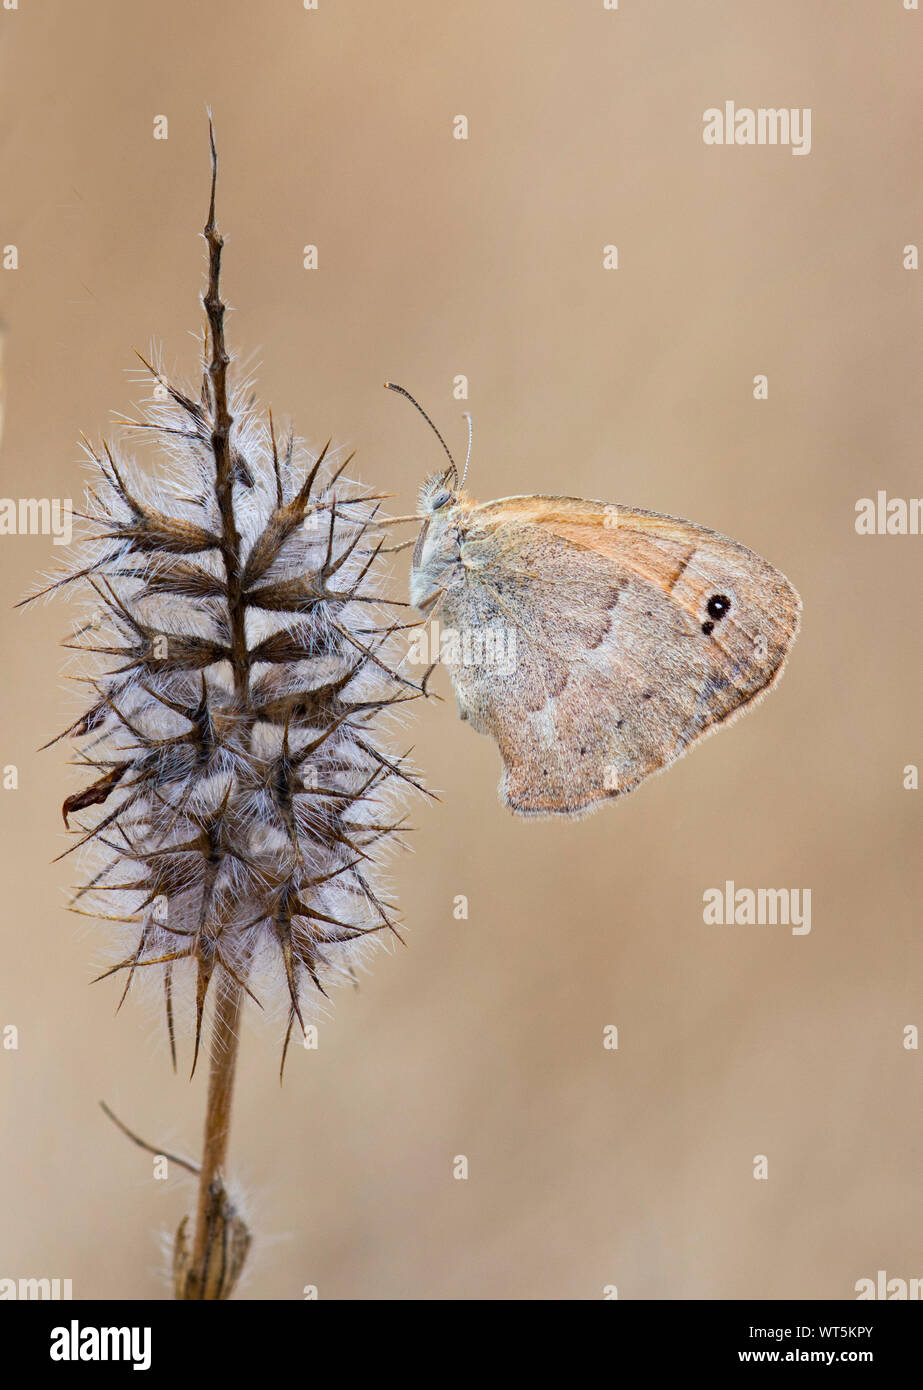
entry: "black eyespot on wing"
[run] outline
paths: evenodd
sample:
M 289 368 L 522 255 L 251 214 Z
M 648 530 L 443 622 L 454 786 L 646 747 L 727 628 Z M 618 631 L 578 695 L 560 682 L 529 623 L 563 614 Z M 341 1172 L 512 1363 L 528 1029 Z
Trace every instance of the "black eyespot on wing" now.
M 707 604 L 707 612 L 710 618 L 717 620 L 722 618 L 730 611 L 731 605 L 731 601 L 725 594 L 717 594 L 710 597 Z
M 704 635 L 710 635 L 714 628 L 714 622 L 709 620 L 702 623 L 701 629 Z

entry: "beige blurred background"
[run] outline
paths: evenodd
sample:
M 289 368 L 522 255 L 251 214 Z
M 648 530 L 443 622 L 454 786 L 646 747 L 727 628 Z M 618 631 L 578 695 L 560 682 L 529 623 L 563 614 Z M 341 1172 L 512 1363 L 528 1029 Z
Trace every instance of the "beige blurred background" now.
M 919 793 L 902 789 L 903 766 L 921 762 L 920 538 L 856 536 L 857 497 L 919 495 L 923 279 L 901 267 L 904 244 L 923 241 L 920 69 L 923 18 L 899 2 L 780 3 L 508 0 L 504 3 L 218 3 L 26 0 L 0 14 L 0 243 L 19 246 L 19 270 L 0 272 L 0 314 L 7 321 L 2 494 L 80 497 L 79 431 L 98 437 L 140 394 L 132 349 L 162 343 L 166 363 L 195 378 L 207 183 L 206 104 L 217 122 L 232 347 L 257 367 L 260 397 L 316 445 L 330 436 L 356 447 L 359 473 L 411 510 L 420 478 L 439 464 L 438 446 L 411 408 L 380 388 L 386 375 L 409 386 L 463 455 L 465 430 L 452 378 L 467 375 L 476 435 L 470 487 L 481 498 L 528 492 L 572 493 L 684 515 L 740 538 L 787 572 L 804 596 L 805 625 L 780 689 L 757 711 L 627 799 L 582 822 L 518 823 L 497 803 L 498 754 L 440 703 L 422 708 L 408 737 L 442 804 L 415 807 L 414 853 L 394 861 L 409 948 L 381 955 L 358 993 L 340 991 L 316 1052 L 294 1051 L 280 1091 L 276 1034 L 247 1020 L 231 1154 L 257 1240 L 243 1296 L 295 1300 L 312 1284 L 324 1299 L 596 1299 L 613 1283 L 622 1299 L 852 1298 L 858 1278 L 921 1276 L 921 1054 L 902 1047 L 904 1026 L 921 1023 Z M 150 1159 L 123 1139 L 96 1108 L 100 1097 L 151 1141 L 197 1153 L 206 1079 L 172 1075 L 160 1019 L 132 1004 L 114 1018 L 115 984 L 90 985 L 106 930 L 63 913 L 61 799 L 74 787 L 65 744 L 36 755 L 72 709 L 60 673 L 67 604 L 13 613 L 11 606 L 60 553 L 47 538 L 0 538 L 4 670 L 1 763 L 18 765 L 20 789 L 0 791 L 4 895 L 0 1024 L 19 1027 L 19 1051 L 0 1051 L 0 1277 L 71 1277 L 76 1297 L 167 1297 L 158 1242 L 193 1202 L 189 1180 L 153 1181 Z M 812 107 L 813 150 L 705 147 L 701 113 L 724 104 Z M 702 893 L 724 883 L 813 890 L 813 931 L 702 924 Z M 301 268 L 305 244 L 319 246 L 319 271 Z M 619 246 L 619 271 L 601 268 L 607 243 Z M 752 399 L 755 374 L 768 374 L 769 400 Z M 451 138 L 456 114 L 471 122 L 467 143 Z M 456 1154 L 470 1161 L 467 1183 L 451 1176 Z M 169 139 L 152 139 L 154 116 L 168 116 Z M 619 1027 L 619 1051 L 602 1048 L 607 1024 Z M 752 1177 L 757 1154 L 769 1157 L 769 1181 Z M 469 920 L 452 917 L 457 894 L 469 897 Z

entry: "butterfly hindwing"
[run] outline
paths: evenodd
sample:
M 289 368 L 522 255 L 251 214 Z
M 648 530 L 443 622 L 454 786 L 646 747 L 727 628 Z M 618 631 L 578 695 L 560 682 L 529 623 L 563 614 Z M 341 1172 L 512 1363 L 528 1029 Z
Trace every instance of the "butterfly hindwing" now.
M 742 711 L 770 687 L 779 674 L 797 629 L 801 601 L 785 577 L 749 549 L 719 534 L 676 518 L 575 499 L 525 496 L 477 505 L 460 497 L 451 517 L 461 567 L 460 578 L 441 593 L 441 625 L 469 639 L 468 652 L 462 640 L 449 666 L 461 714 L 497 741 L 505 765 L 500 793 L 510 808 L 524 815 L 578 814 L 606 798 L 629 792 L 647 776 L 669 765 L 698 739 Z

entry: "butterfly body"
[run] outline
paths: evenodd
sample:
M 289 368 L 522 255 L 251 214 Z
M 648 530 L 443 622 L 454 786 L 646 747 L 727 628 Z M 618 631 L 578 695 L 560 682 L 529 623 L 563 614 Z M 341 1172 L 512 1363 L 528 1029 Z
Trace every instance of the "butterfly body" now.
M 422 526 L 414 554 L 409 592 L 416 608 L 458 638 L 449 668 L 461 716 L 497 742 L 504 763 L 500 798 L 520 816 L 578 815 L 631 790 L 758 700 L 777 680 L 799 626 L 800 598 L 785 576 L 748 548 L 711 530 L 677 518 L 575 498 L 543 496 L 514 497 L 478 504 L 445 473 L 428 480 L 421 493 Z

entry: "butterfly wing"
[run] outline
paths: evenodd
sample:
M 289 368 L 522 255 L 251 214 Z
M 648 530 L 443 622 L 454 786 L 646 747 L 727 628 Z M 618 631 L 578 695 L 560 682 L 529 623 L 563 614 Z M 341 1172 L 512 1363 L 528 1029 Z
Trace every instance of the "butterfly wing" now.
M 788 580 L 764 560 L 734 540 L 681 519 L 579 499 L 523 496 L 467 507 L 457 517 L 464 583 L 447 590 L 440 613 L 443 626 L 460 635 L 449 665 L 461 715 L 497 741 L 504 766 L 499 792 L 509 807 L 522 815 L 579 814 L 605 799 L 632 791 L 647 776 L 669 765 L 696 741 L 745 710 L 772 686 L 780 673 L 799 626 L 800 599 Z

